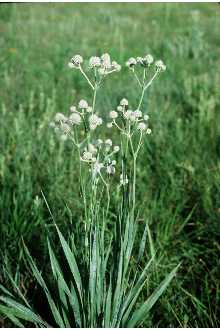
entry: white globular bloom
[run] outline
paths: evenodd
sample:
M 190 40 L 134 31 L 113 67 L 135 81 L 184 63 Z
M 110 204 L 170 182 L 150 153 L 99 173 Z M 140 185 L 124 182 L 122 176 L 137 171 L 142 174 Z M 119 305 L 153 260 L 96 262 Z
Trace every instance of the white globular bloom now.
M 145 121 L 149 120 L 149 116 L 148 115 L 144 115 L 144 120 L 147 120 Z
M 81 117 L 78 113 L 74 112 L 76 113 L 73 112 L 69 117 L 69 123 L 73 125 L 75 124 L 78 125 L 81 123 Z
M 152 64 L 154 60 L 152 55 L 150 54 L 149 54 L 145 56 L 144 59 L 147 63 L 148 65 Z
M 93 173 L 94 175 L 99 174 L 101 170 L 104 166 L 103 163 L 99 163 L 98 161 L 95 161 L 93 165 Z
M 107 125 L 107 128 L 112 128 L 113 127 L 113 123 L 112 122 L 108 122 L 110 123 L 107 123 L 106 127 Z
M 95 114 L 94 114 L 90 116 L 89 119 L 89 125 L 91 130 L 97 129 L 96 128 L 96 127 L 102 124 L 102 119 Z
M 126 120 L 130 119 L 131 113 L 132 115 L 132 111 L 130 110 L 126 110 L 128 111 L 125 111 L 123 115 Z
M 82 158 L 80 158 L 84 161 L 88 161 L 86 162 L 91 161 L 92 161 L 93 155 L 92 153 L 88 151 L 84 151 L 82 155 Z
M 71 130 L 70 126 L 68 124 L 64 123 L 61 124 L 61 131 L 62 129 L 63 133 L 68 134 Z
M 101 139 L 97 139 L 96 144 L 98 147 L 102 145 L 103 144 L 103 140 Z
M 107 139 L 106 141 L 105 139 L 105 144 L 109 146 L 112 146 L 112 140 L 111 139 Z
M 143 62 L 143 58 L 141 57 L 137 57 L 136 60 L 137 63 L 142 63 Z
M 113 149 L 115 153 L 118 152 L 119 152 L 120 148 L 119 146 L 114 146 L 114 148 Z
M 88 147 L 88 151 L 92 153 L 93 155 L 97 153 L 97 148 L 95 148 L 95 146 L 93 144 L 89 143 Z
M 124 98 L 120 101 L 120 105 L 123 106 L 128 106 L 128 100 Z
M 49 125 L 51 128 L 55 128 L 56 126 L 55 122 L 50 122 Z
M 77 55 L 73 56 L 71 60 L 72 65 L 71 67 L 69 63 L 69 65 L 70 67 L 75 68 L 79 68 L 82 63 L 83 63 L 83 59 L 81 55 Z
M 71 106 L 70 108 L 70 112 L 76 112 L 76 106 Z
M 100 75 L 106 75 L 107 73 L 104 68 L 99 68 L 98 71 Z
M 123 107 L 121 105 L 117 107 L 117 111 L 122 112 L 123 111 Z
M 136 117 L 137 118 L 141 118 L 142 116 L 142 112 L 139 110 L 135 110 L 134 113 Z
M 110 111 L 109 116 L 111 119 L 116 119 L 118 117 L 118 113 L 115 111 Z
M 60 134 L 60 138 L 62 141 L 66 141 L 68 138 L 68 136 L 66 134 L 62 134 L 61 136 Z
M 111 69 L 111 62 L 110 55 L 107 53 L 106 53 L 101 56 L 102 66 L 106 69 Z
M 137 62 L 135 58 L 132 57 L 128 59 L 126 63 L 126 67 L 127 65 L 130 69 L 131 68 L 137 64 Z
M 83 100 L 80 100 L 79 104 L 78 105 L 79 108 L 82 109 L 87 109 L 88 108 L 88 104 L 87 101 Z
M 119 65 L 116 61 L 112 61 L 112 69 L 118 72 L 121 70 L 121 65 Z
M 107 165 L 106 168 L 106 173 L 110 175 L 114 174 L 115 172 L 115 166 L 114 168 L 113 164 L 109 164 L 111 165 Z
M 90 113 L 92 112 L 92 107 L 90 106 L 89 105 L 86 109 L 87 112 Z
M 146 134 L 149 134 L 147 135 L 151 134 L 152 131 L 149 127 L 146 131 Z
M 162 60 L 159 60 L 155 62 L 156 70 L 160 72 L 162 72 L 166 70 L 166 66 L 163 62 Z
M 136 114 L 135 116 L 135 112 L 131 111 L 129 118 L 129 119 L 131 122 L 135 122 L 137 119 Z
M 101 63 L 101 61 L 100 57 L 94 56 L 92 56 L 89 61 L 89 65 L 91 68 L 100 67 Z
M 55 116 L 54 121 L 57 122 L 65 122 L 66 121 L 66 117 L 61 113 L 57 113 Z
M 128 180 L 127 175 L 125 176 L 122 175 L 124 174 L 120 174 L 120 185 L 124 185 L 123 186 L 127 184 L 128 184 Z
M 137 125 L 137 129 L 141 131 L 145 131 L 147 127 L 147 125 L 143 122 L 142 122 Z

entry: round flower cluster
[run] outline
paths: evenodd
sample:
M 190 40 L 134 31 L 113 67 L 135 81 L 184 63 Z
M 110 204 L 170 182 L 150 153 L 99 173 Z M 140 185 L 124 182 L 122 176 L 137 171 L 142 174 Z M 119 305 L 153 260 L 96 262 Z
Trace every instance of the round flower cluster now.
M 71 59 L 68 65 L 69 65 L 70 68 L 77 68 L 77 69 L 81 67 L 79 66 L 83 63 L 83 59 L 81 55 L 74 55 Z
M 148 129 L 148 124 L 149 116 L 147 115 L 143 115 L 142 111 L 138 109 L 136 110 L 132 110 L 128 109 L 128 103 L 127 99 L 122 99 L 120 102 L 119 107 L 118 105 L 117 110 L 113 110 L 109 112 L 109 116 L 111 120 L 107 125 L 108 128 L 111 128 L 114 124 L 120 131 L 125 131 L 128 125 L 125 123 L 129 123 L 132 128 L 137 130 L 143 133 L 144 131 L 147 135 L 151 133 L 151 129 L 149 127 Z M 119 120 L 123 123 L 121 127 L 117 120 Z
M 108 139 L 104 141 L 100 139 L 97 139 L 93 144 L 89 143 L 87 148 L 85 148 L 83 152 L 81 157 L 81 161 L 88 163 L 91 165 L 91 170 L 94 176 L 98 174 L 102 175 L 101 174 L 101 170 L 106 172 L 105 173 L 109 175 L 110 175 L 114 174 L 116 170 L 115 171 L 116 160 L 112 157 L 121 149 L 117 146 L 113 146 L 112 140 Z
M 121 70 L 121 66 L 115 61 L 111 61 L 110 55 L 106 53 L 101 56 L 102 57 L 92 56 L 89 60 L 89 67 L 92 68 L 98 68 L 98 73 L 101 75 L 106 75 L 115 71 L 119 71 Z
M 138 57 L 136 58 L 132 57 L 127 60 L 126 65 L 128 67 L 133 70 L 136 65 L 140 65 L 145 68 L 146 68 L 152 65 L 154 61 L 154 59 L 152 55 L 150 54 L 145 55 L 147 56 L 142 57 Z M 166 67 L 164 63 L 160 60 L 159 60 L 155 62 L 155 66 L 156 70 L 161 72 L 166 70 Z
M 89 127 L 90 130 L 94 130 L 99 126 L 102 124 L 102 118 L 101 118 L 97 115 L 92 113 L 92 107 L 88 105 L 87 101 L 85 100 L 81 100 L 78 104 L 78 106 L 74 106 L 74 105 L 70 107 L 70 114 L 69 116 L 65 116 L 65 115 L 61 113 L 57 113 L 54 118 L 54 120 L 50 124 L 51 127 L 54 128 L 55 132 L 60 133 L 61 135 L 62 140 L 66 140 L 68 135 L 71 133 L 71 127 L 75 125 L 77 126 L 81 124 L 83 122 L 86 127 Z

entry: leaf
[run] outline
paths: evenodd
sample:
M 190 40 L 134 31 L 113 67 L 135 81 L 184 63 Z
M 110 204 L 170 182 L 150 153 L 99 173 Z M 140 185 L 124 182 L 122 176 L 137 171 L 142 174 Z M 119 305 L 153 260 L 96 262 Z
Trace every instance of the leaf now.
M 48 324 L 44 321 L 41 318 L 28 308 L 19 303 L 12 299 L 7 297 L 0 296 L 0 300 L 12 308 L 12 315 L 16 315 L 17 317 L 22 318 L 22 319 L 33 323 L 37 323 L 39 325 L 43 325 L 47 327 L 48 327 Z
M 48 239 L 48 247 L 51 265 L 52 271 L 54 276 L 57 281 L 59 289 L 60 298 L 67 310 L 68 306 L 66 301 L 65 294 L 68 296 L 71 307 L 72 307 L 76 323 L 81 327 L 82 327 L 82 325 L 79 308 L 79 302 L 76 294 L 73 293 L 69 288 L 65 280 L 62 272 L 58 262 L 53 251 L 50 243 Z
M 79 271 L 75 257 L 70 248 L 68 244 L 59 230 L 59 229 L 56 225 L 56 227 L 59 237 L 63 250 L 63 251 L 68 263 L 74 279 L 80 296 L 82 301 L 82 285 L 80 273 Z
M 62 317 L 58 310 L 54 301 L 52 298 L 50 293 L 45 282 L 38 269 L 29 252 L 26 246 L 25 247 L 25 251 L 27 255 L 29 264 L 34 275 L 38 282 L 42 287 L 43 288 L 47 298 L 48 302 L 50 306 L 51 311 L 57 324 L 61 327 L 65 327 Z
M 147 315 L 150 310 L 165 290 L 173 278 L 176 274 L 178 267 L 179 269 L 180 263 L 178 266 L 173 269 L 161 283 L 158 287 L 151 295 L 142 305 L 139 309 L 134 312 L 132 317 L 130 319 L 126 325 L 126 327 L 132 328 L 134 327 L 138 327 L 147 317 Z

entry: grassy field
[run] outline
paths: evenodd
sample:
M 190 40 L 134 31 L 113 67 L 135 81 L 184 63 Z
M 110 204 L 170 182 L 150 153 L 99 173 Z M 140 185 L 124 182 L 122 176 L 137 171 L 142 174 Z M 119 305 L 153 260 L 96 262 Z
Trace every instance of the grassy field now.
M 168 69 L 148 92 L 144 104 L 151 117 L 153 134 L 147 139 L 139 161 L 137 182 L 138 203 L 141 216 L 149 222 L 152 238 L 151 246 L 156 250 L 157 260 L 151 279 L 152 286 L 162 279 L 164 275 L 180 262 L 181 266 L 177 276 L 151 312 L 146 326 L 157 327 L 219 327 L 220 303 L 220 140 L 220 78 L 218 70 L 220 63 L 220 47 L 219 38 L 220 8 L 219 4 L 154 4 L 134 3 L 58 4 L 0 4 L 0 112 L 1 116 L 0 135 L 0 266 L 0 281 L 10 289 L 10 282 L 7 275 L 9 269 L 14 275 L 15 280 L 36 305 L 39 298 L 23 263 L 22 238 L 43 269 L 47 269 L 48 257 L 46 242 L 48 230 L 52 238 L 55 234 L 50 215 L 43 200 L 41 190 L 46 196 L 59 227 L 65 233 L 79 230 L 81 209 L 78 190 L 76 162 L 69 146 L 57 140 L 48 125 L 55 113 L 68 111 L 69 106 L 83 98 L 91 99 L 90 91 L 77 72 L 73 74 L 67 65 L 72 55 L 80 53 L 85 58 L 107 52 L 122 65 L 131 56 L 141 56 L 148 53 L 164 60 Z M 106 82 L 103 94 L 97 98 L 97 107 L 103 115 L 115 108 L 121 98 L 125 97 L 134 103 L 139 96 L 136 84 L 128 70 L 124 67 L 119 75 L 114 75 Z M 7 321 L 2 317 L 2 325 L 7 326 Z

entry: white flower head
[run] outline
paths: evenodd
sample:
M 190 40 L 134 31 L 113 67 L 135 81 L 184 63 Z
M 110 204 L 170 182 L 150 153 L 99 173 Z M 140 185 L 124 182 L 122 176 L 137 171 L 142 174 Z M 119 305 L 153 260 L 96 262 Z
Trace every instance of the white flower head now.
M 81 117 L 78 113 L 74 112 L 69 116 L 69 118 L 68 122 L 73 125 L 75 124 L 78 125 L 81 123 Z
M 149 127 L 146 131 L 146 135 L 147 133 L 148 135 L 152 133 L 152 131 Z
M 144 120 L 147 121 L 149 120 L 149 116 L 148 115 L 144 115 Z
M 107 53 L 103 54 L 101 57 L 102 65 L 104 68 L 105 69 L 111 69 L 111 62 L 110 55 Z
M 107 139 L 106 141 L 105 139 L 105 144 L 108 146 L 112 146 L 112 140 L 111 139 Z
M 93 155 L 97 153 L 97 148 L 92 144 L 90 142 L 88 146 L 88 150 L 91 154 L 92 152 L 92 156 Z
M 137 57 L 136 60 L 136 62 L 141 64 L 143 62 L 143 58 L 141 57 Z
M 90 106 L 89 105 L 86 109 L 87 112 L 90 113 L 92 112 L 92 107 Z
M 92 114 L 89 118 L 89 125 L 91 130 L 97 129 L 96 128 L 96 127 L 102 124 L 102 119 L 95 114 Z
M 115 166 L 114 168 L 113 164 L 109 164 L 111 165 L 107 165 L 106 168 L 106 173 L 110 175 L 114 174 L 115 172 Z
M 162 72 L 166 70 L 166 66 L 163 62 L 162 60 L 159 60 L 155 62 L 156 69 L 158 72 Z
M 71 127 L 66 123 L 61 123 L 61 129 L 63 133 L 67 134 L 71 131 Z
M 112 61 L 112 69 L 118 72 L 121 70 L 121 65 L 119 65 L 116 61 Z
M 56 126 L 55 121 L 54 123 L 53 121 L 49 123 L 49 125 L 51 128 L 55 128 Z
M 100 57 L 94 56 L 92 56 L 89 61 L 89 65 L 91 68 L 100 67 L 101 63 L 101 61 Z
M 82 63 L 83 63 L 83 59 L 81 55 L 77 55 L 73 56 L 71 60 L 72 65 L 71 67 L 69 63 L 69 65 L 70 67 L 75 68 L 79 68 Z
M 120 148 L 119 146 L 114 146 L 113 151 L 116 152 L 114 153 L 119 152 Z
M 121 105 L 117 107 L 117 111 L 122 112 L 123 111 L 123 107 Z
M 128 184 L 128 180 L 127 175 L 125 176 L 122 175 L 124 174 L 120 174 L 120 185 L 124 185 L 123 186 L 127 184 Z
M 136 117 L 137 118 L 141 118 L 142 116 L 142 112 L 139 110 L 135 110 L 134 113 Z
M 98 147 L 102 145 L 103 144 L 103 140 L 101 139 L 97 139 L 96 144 Z
M 135 122 L 137 119 L 135 112 L 131 111 L 130 116 L 129 114 L 129 119 L 131 122 Z
M 133 68 L 137 63 L 136 59 L 133 57 L 132 57 L 128 59 L 126 63 L 126 66 L 130 68 Z
M 84 151 L 82 155 L 81 160 L 89 162 L 90 161 L 92 161 L 93 155 L 92 153 L 88 151 Z
M 106 75 L 107 73 L 105 69 L 103 68 L 99 68 L 98 71 L 100 75 Z
M 128 100 L 124 98 L 120 101 L 120 105 L 123 106 L 128 106 Z
M 113 123 L 112 122 L 108 122 L 107 124 L 107 128 L 112 128 L 113 127 Z
M 109 116 L 111 119 L 116 119 L 118 117 L 118 113 L 115 111 L 110 111 Z
M 137 129 L 141 131 L 145 131 L 147 129 L 147 125 L 143 122 L 142 122 L 137 125 Z
M 83 100 L 80 100 L 79 104 L 78 105 L 79 108 L 82 109 L 87 109 L 88 108 L 88 104 L 87 101 Z
M 152 64 L 154 60 L 152 55 L 150 54 L 149 54 L 145 56 L 144 59 L 148 65 L 151 65 Z
M 76 106 L 71 106 L 70 108 L 70 112 L 76 112 Z
M 123 117 L 127 120 L 129 120 L 132 113 L 132 111 L 130 110 L 128 110 L 124 112 Z
M 65 116 L 61 113 L 57 113 L 55 116 L 54 121 L 57 122 L 65 122 L 67 120 L 66 116 Z
M 95 161 L 93 165 L 93 169 L 92 167 L 93 171 L 94 176 L 95 175 L 99 174 L 101 170 L 104 166 L 103 163 L 99 163 L 98 161 Z
M 69 137 L 65 134 L 61 134 L 60 137 L 60 138 L 62 141 L 66 141 L 68 138 Z

